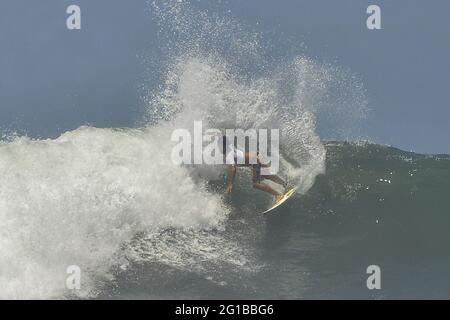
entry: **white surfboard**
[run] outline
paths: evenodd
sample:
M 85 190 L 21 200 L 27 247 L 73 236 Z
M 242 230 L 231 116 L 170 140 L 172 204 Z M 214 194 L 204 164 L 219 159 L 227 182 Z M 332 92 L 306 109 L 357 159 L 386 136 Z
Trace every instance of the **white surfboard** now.
M 284 202 L 294 195 L 298 187 L 292 187 L 294 188 L 290 188 L 284 195 L 283 198 L 276 203 L 271 207 L 262 213 L 262 214 L 266 214 L 283 204 Z

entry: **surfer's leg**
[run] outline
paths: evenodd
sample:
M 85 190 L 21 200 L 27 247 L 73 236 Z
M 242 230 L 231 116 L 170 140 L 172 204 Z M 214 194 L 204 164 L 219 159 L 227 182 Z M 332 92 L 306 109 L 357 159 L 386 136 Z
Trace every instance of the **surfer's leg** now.
M 287 183 L 281 178 L 277 175 L 275 174 L 271 174 L 273 175 L 265 175 L 261 176 L 265 179 L 266 179 L 270 180 L 276 183 L 281 185 L 282 186 L 286 189 L 287 187 Z M 258 173 L 260 176 L 260 168 L 263 167 L 268 167 L 268 165 L 263 164 L 259 162 L 258 163 L 259 169 L 259 173 Z
M 266 179 L 268 179 L 275 182 L 276 183 L 281 185 L 285 188 L 287 187 L 287 183 L 281 178 L 277 175 L 269 175 L 265 176 L 262 176 Z
M 277 175 L 275 174 L 271 174 L 273 175 L 264 175 L 263 178 L 266 179 L 270 180 L 276 183 L 282 185 L 286 190 L 287 186 L 287 183 L 281 178 Z M 270 167 L 266 164 L 262 163 L 261 158 L 262 160 L 262 156 L 258 153 L 256 154 L 257 160 L 258 170 L 259 170 L 258 174 L 260 175 L 260 169 L 262 167 L 266 167 L 264 168 Z
M 284 195 L 280 193 L 275 190 L 268 185 L 263 183 L 261 183 L 255 182 L 257 183 L 253 183 L 253 187 L 260 190 L 264 191 L 278 197 L 278 196 L 282 196 Z
M 260 173 L 258 169 L 258 166 L 253 166 L 252 169 L 252 173 L 253 187 L 260 190 L 264 191 L 273 195 L 276 197 L 276 201 L 280 200 L 283 196 L 283 194 L 277 191 L 268 185 L 263 183 L 261 183 L 261 178 Z

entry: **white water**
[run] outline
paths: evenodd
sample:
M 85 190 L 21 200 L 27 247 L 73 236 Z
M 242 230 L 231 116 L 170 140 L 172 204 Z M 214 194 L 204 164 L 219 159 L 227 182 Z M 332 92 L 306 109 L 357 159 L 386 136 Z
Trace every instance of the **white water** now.
M 107 276 L 108 268 L 115 262 L 115 254 L 123 242 L 129 240 L 140 230 L 148 230 L 169 226 L 181 228 L 203 228 L 216 227 L 225 218 L 227 211 L 223 206 L 219 196 L 207 193 L 198 183 L 194 184 L 186 169 L 172 165 L 168 157 L 167 140 L 158 136 L 163 130 L 156 128 L 141 130 L 114 130 L 83 127 L 63 135 L 55 140 L 33 141 L 23 137 L 0 145 L 0 175 L 2 179 L 0 186 L 0 245 L 1 249 L 0 270 L 0 298 L 37 298 L 60 297 L 65 291 L 66 268 L 70 265 L 78 265 L 83 271 L 83 293 L 88 293 L 93 289 L 89 284 L 93 276 Z

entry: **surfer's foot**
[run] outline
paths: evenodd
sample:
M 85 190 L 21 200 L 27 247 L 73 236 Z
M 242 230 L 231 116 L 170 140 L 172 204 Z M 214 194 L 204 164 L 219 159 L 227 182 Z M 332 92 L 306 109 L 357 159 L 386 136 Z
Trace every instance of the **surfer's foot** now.
M 277 194 L 279 195 L 275 195 L 275 199 L 274 203 L 278 203 L 282 199 L 284 195 L 282 194 Z

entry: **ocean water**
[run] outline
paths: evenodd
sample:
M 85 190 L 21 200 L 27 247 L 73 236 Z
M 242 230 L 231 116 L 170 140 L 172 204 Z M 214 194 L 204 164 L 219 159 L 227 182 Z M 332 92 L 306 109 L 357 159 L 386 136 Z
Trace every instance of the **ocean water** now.
M 331 142 L 325 144 L 327 152 L 326 173 L 318 176 L 314 185 L 306 194 L 295 197 L 280 210 L 263 218 L 259 213 L 263 208 L 263 197 L 250 188 L 244 177 L 240 179 L 238 191 L 230 201 L 232 209 L 224 230 L 204 233 L 179 233 L 173 230 L 158 236 L 172 242 L 171 248 L 160 248 L 160 239 L 139 241 L 145 245 L 133 253 L 141 255 L 131 270 L 123 272 L 115 285 L 116 291 L 112 294 L 103 294 L 103 298 L 132 298 L 138 296 L 142 298 L 285 299 L 448 299 L 450 290 L 448 282 L 450 261 L 446 248 L 449 240 L 448 229 L 450 225 L 448 192 L 450 173 L 450 156 L 433 156 L 416 154 L 381 145 Z M 368 265 L 378 265 L 381 270 L 381 290 L 367 290 L 366 281 L 369 276 L 366 272 Z M 171 263 L 161 263 L 161 256 L 171 260 L 167 251 L 177 251 L 189 260 L 187 267 Z M 148 259 L 157 252 L 159 261 Z M 148 254 L 149 246 L 152 254 Z
M 448 191 L 450 174 L 450 155 L 420 155 L 385 146 L 339 142 L 326 142 L 326 171 L 318 175 L 314 184 L 308 191 L 295 197 L 279 210 L 267 216 L 260 215 L 271 199 L 250 186 L 250 171 L 240 170 L 233 195 L 229 198 L 222 197 L 224 183 L 221 177 L 200 182 L 184 168 L 167 168 L 164 159 L 158 160 L 147 150 L 153 148 L 146 130 L 111 130 L 84 127 L 49 141 L 32 141 L 22 138 L 0 144 L 0 170 L 2 174 L 0 193 L 1 233 L 1 298 L 25 298 L 190 299 L 201 298 L 336 299 L 448 298 L 450 260 L 446 249 L 450 224 Z M 82 270 L 81 290 L 69 290 L 65 288 L 66 267 L 77 264 Z M 380 265 L 382 290 L 371 291 L 366 288 L 366 267 Z
M 152 12 L 160 27 L 160 48 L 163 58 L 150 57 L 158 85 L 142 89 L 147 111 L 134 128 L 99 128 L 83 126 L 50 139 L 34 139 L 24 136 L 5 136 L 0 143 L 0 298 L 101 299 L 153 299 L 238 298 L 305 299 L 361 298 L 378 299 L 405 298 L 448 298 L 449 258 L 447 254 L 448 230 L 450 157 L 445 155 L 421 155 L 367 142 L 338 142 L 358 139 L 358 132 L 368 112 L 365 88 L 357 75 L 341 67 L 320 62 L 300 54 L 282 58 L 272 56 L 263 36 L 250 30 L 229 16 L 220 16 L 196 9 L 186 2 L 163 1 L 153 4 Z M 268 216 L 261 215 L 271 201 L 270 197 L 251 187 L 250 171 L 239 170 L 234 191 L 230 197 L 224 195 L 225 167 L 220 165 L 175 165 L 171 160 L 171 133 L 178 128 L 193 130 L 194 121 L 201 121 L 205 129 L 252 128 L 276 128 L 280 130 L 281 175 L 300 188 L 298 194 L 278 211 Z M 382 273 L 382 290 L 367 290 L 366 267 L 378 264 Z M 81 289 L 67 290 L 67 266 L 77 265 L 81 271 Z M 327 142 L 331 137 L 340 141 Z

